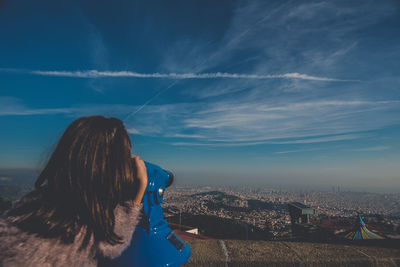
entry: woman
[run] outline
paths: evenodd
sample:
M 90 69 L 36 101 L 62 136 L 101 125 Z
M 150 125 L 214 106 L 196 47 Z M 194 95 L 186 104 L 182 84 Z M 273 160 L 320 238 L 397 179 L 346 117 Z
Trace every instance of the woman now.
M 105 118 L 101 116 L 82 117 L 69 125 L 45 167 L 35 182 L 35 190 L 26 196 L 0 219 L 0 266 L 96 266 L 99 259 L 118 257 L 129 244 L 140 214 L 142 198 L 147 185 L 147 172 L 143 161 L 138 157 L 130 154 L 131 144 L 126 129 L 120 120 L 113 118 Z

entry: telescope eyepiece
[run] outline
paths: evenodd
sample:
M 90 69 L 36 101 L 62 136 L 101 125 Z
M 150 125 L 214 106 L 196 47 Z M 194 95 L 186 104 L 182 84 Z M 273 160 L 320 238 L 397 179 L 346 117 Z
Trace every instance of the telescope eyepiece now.
M 169 180 L 166 186 L 166 188 L 172 185 L 172 184 L 174 180 L 174 176 L 172 172 L 167 170 L 166 171 L 168 174 Z

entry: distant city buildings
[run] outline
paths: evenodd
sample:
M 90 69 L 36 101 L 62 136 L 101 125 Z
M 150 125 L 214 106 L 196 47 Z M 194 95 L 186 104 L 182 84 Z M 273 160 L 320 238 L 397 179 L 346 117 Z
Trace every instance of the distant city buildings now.
M 351 222 L 359 214 L 374 218 L 379 215 L 384 218 L 384 222 L 387 228 L 396 228 L 400 223 L 400 194 L 384 194 L 349 192 L 344 192 L 335 186 L 336 192 L 322 191 L 303 191 L 267 189 L 248 189 L 224 187 L 173 187 L 166 191 L 163 205 L 165 216 L 177 215 L 180 211 L 195 215 L 207 215 L 236 220 L 244 224 L 268 231 L 276 238 L 291 237 L 291 220 L 287 204 L 293 202 L 305 203 L 315 211 L 313 215 L 307 219 L 310 223 L 320 225 L 324 224 L 336 231 L 348 229 L 340 223 L 348 217 Z M 331 219 L 331 224 L 325 224 Z

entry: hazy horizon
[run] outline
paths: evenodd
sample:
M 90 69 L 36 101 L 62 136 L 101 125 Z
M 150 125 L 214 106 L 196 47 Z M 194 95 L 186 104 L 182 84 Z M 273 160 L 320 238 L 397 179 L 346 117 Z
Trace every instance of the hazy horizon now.
M 213 188 L 220 187 L 239 187 L 255 189 L 293 190 L 327 191 L 332 192 L 343 192 L 388 193 L 400 193 L 397 188 L 385 186 L 377 186 L 371 187 L 343 182 L 337 184 L 320 182 L 316 183 L 306 177 L 300 177 L 300 181 L 293 182 L 293 177 L 284 177 L 277 175 L 272 175 L 260 174 L 259 176 L 245 177 L 242 175 L 235 177 L 231 173 L 223 172 L 211 176 L 206 173 L 196 172 L 191 173 L 174 171 L 175 177 L 174 186 L 182 186 L 205 187 L 209 186 Z M 19 185 L 34 187 L 34 182 L 40 173 L 41 168 L 27 168 L 23 169 L 19 168 L 13 169 L 0 168 L 0 185 Z M 223 183 L 224 180 L 229 181 L 229 183 Z
M 162 1 L 121 1 L 114 3 L 87 1 L 37 1 L 15 0 L 0 3 L 0 124 L 0 169 L 41 169 L 64 130 L 76 118 L 89 115 L 114 116 L 123 120 L 133 142 L 132 152 L 144 159 L 176 172 L 190 184 L 233 185 L 273 185 L 327 188 L 338 186 L 363 190 L 400 192 L 400 4 L 395 1 L 224 1 L 178 1 L 173 3 Z

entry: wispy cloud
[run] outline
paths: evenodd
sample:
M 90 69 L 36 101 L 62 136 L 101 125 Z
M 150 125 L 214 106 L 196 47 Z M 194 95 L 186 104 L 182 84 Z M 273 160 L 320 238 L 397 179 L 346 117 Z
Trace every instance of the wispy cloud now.
M 335 100 L 316 100 L 312 102 L 280 103 L 269 103 L 262 99 L 255 99 L 249 102 L 218 101 L 214 103 L 185 103 L 158 105 L 149 105 L 142 110 L 139 116 L 133 116 L 124 122 L 129 133 L 155 137 L 172 138 L 171 144 L 185 146 L 248 146 L 264 144 L 284 145 L 289 144 L 306 144 L 343 141 L 364 138 L 369 135 L 364 131 L 377 129 L 400 122 L 396 112 L 399 106 L 399 101 L 367 101 L 355 100 L 351 101 Z M 34 109 L 24 106 L 18 99 L 2 97 L 0 101 L 0 115 L 4 116 L 17 115 L 31 115 L 62 114 L 74 117 L 97 114 L 120 117 L 139 107 L 134 105 L 88 105 L 53 109 L 51 108 Z M 175 139 L 191 139 L 190 143 Z M 373 149 L 382 149 L 387 147 L 379 147 Z
M 265 98 L 248 103 L 218 102 L 206 105 L 170 106 L 168 113 L 175 114 L 174 118 L 163 123 L 162 131 L 172 133 L 184 129 L 188 129 L 200 136 L 191 142 L 175 142 L 174 145 L 195 146 L 241 146 L 265 144 L 305 144 L 342 141 L 365 138 L 367 134 L 359 133 L 398 123 L 399 119 L 394 114 L 387 111 L 398 109 L 399 102 L 393 101 L 320 101 L 278 104 L 265 103 Z M 147 113 L 141 115 L 142 120 L 131 123 L 154 125 L 158 123 L 157 112 L 152 115 L 153 106 L 147 109 Z M 384 120 L 373 119 L 381 116 L 386 113 Z M 157 135 L 151 127 L 145 127 Z
M 302 139 L 293 138 L 287 139 L 287 138 L 279 140 L 278 138 L 273 138 L 265 140 L 255 141 L 250 142 L 241 140 L 239 141 L 228 141 L 228 140 L 217 142 L 172 142 L 172 145 L 179 146 L 209 146 L 222 147 L 249 146 L 269 144 L 275 145 L 290 144 L 302 144 L 321 143 L 339 141 L 349 140 L 361 138 L 365 136 L 360 134 L 349 134 L 345 135 L 341 135 L 321 137 Z M 319 150 L 317 149 L 306 149 L 302 150 L 295 150 L 289 151 L 275 152 L 278 154 L 294 153 L 295 152 L 310 151 Z
M 206 138 L 205 136 L 196 134 L 174 134 L 170 137 L 181 138 L 197 139 L 202 139 Z
M 17 110 L 13 109 L 7 110 L 0 110 L 0 116 L 20 116 L 35 115 L 39 115 L 58 114 L 70 114 L 74 113 L 74 109 L 64 108 L 55 108 L 53 109 L 29 109 Z
M 265 75 L 253 74 L 227 73 L 223 72 L 207 73 L 141 73 L 129 71 L 100 71 L 96 70 L 76 71 L 54 71 L 32 70 L 23 70 L 19 71 L 14 69 L 13 72 L 18 72 L 27 73 L 35 75 L 64 77 L 85 78 L 101 78 L 105 77 L 114 78 L 122 77 L 127 78 L 142 78 L 147 79 L 151 78 L 160 79 L 253 79 L 257 80 L 272 79 L 294 79 L 329 82 L 355 82 L 359 80 L 350 80 L 316 76 L 298 73 L 270 74 Z M 6 71 L 9 69 L 1 69 L 1 71 Z
M 266 142 L 255 142 L 229 143 L 213 143 L 193 142 L 172 142 L 171 145 L 176 146 L 195 146 L 214 147 L 235 147 L 248 146 L 252 146 L 266 144 Z
M 362 152 L 367 152 L 382 151 L 391 149 L 391 146 L 374 146 L 372 147 L 368 147 L 364 148 L 354 149 L 349 150 L 349 151 Z
M 345 135 L 341 135 L 322 137 L 312 138 L 295 140 L 281 141 L 271 142 L 271 144 L 303 144 L 316 143 L 327 142 L 340 141 L 357 139 L 365 136 L 366 135 L 356 134 L 349 134 Z
M 140 133 L 137 129 L 130 127 L 132 128 L 128 128 L 126 129 L 129 134 L 140 134 Z
M 21 103 L 22 102 L 18 99 L 13 97 L 1 97 L 0 95 L 0 116 L 21 116 L 36 115 L 59 114 L 69 114 L 74 112 L 74 110 L 69 108 L 47 108 L 35 109 L 27 107 Z
M 33 108 L 26 105 L 20 99 L 13 97 L 6 97 L 0 96 L 0 116 L 21 116 L 44 115 L 58 115 L 56 114 L 67 115 L 73 117 L 93 115 L 100 115 L 121 117 L 121 115 L 133 110 L 137 109 L 138 106 L 131 105 L 113 104 L 89 104 L 77 106 L 64 107 L 60 108 L 49 108 L 45 107 L 41 108 Z
M 321 150 L 321 148 L 315 148 L 313 149 L 302 149 L 292 150 L 280 151 L 274 153 L 276 154 L 285 154 L 298 153 L 309 152 Z

